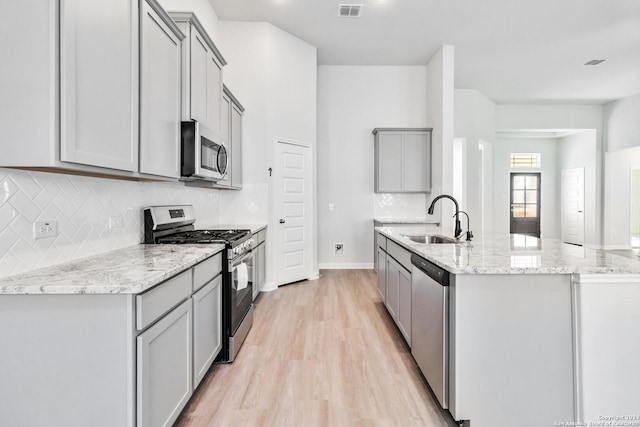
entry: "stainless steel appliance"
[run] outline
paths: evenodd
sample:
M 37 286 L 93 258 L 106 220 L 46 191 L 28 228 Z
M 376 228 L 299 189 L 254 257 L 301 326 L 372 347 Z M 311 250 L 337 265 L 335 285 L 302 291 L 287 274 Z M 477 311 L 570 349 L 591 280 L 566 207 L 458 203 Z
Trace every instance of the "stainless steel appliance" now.
M 411 353 L 440 404 L 444 409 L 448 409 L 449 379 L 448 365 L 449 359 L 449 323 L 448 319 L 449 311 L 449 273 L 445 270 L 426 260 L 412 253 L 412 310 Z
M 182 121 L 181 152 L 182 165 L 181 168 L 181 175 L 183 179 L 192 180 L 210 180 L 215 181 L 223 179 L 227 172 L 228 159 L 226 147 L 221 136 L 196 121 Z
M 233 362 L 253 323 L 253 306 L 252 302 L 253 284 L 253 263 L 254 255 L 252 250 L 254 243 L 250 230 L 196 230 L 194 226 L 195 220 L 193 207 L 189 205 L 179 205 L 175 206 L 155 206 L 144 209 L 145 244 L 198 244 L 221 243 L 226 244 L 222 259 L 223 264 L 222 313 L 223 345 L 217 361 Z

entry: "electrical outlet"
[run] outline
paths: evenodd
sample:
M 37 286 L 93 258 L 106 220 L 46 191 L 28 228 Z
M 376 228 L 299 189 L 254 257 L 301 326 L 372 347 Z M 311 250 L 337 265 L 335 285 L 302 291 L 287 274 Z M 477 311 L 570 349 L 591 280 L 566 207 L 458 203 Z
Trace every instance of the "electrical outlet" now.
M 329 211 L 333 211 L 334 209 L 334 205 L 333 203 L 329 203 L 328 207 Z
M 336 243 L 335 245 L 334 243 L 334 254 L 337 256 L 342 256 L 344 253 L 344 244 L 340 243 Z
M 116 215 L 114 216 L 110 216 L 109 221 L 109 227 L 110 229 L 119 228 L 123 227 L 123 217 L 120 215 Z
M 47 222 L 35 222 L 33 225 L 33 233 L 34 239 L 39 239 L 51 237 L 57 237 L 57 221 L 49 221 Z

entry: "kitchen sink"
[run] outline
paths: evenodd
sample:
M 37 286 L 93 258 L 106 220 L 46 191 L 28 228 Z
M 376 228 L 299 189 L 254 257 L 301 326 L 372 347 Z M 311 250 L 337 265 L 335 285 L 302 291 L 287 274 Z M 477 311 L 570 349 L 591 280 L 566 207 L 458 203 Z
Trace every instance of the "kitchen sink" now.
M 458 240 L 450 237 L 439 235 L 413 235 L 401 234 L 401 236 L 413 241 L 417 243 L 434 244 L 438 244 L 449 243 L 447 244 L 459 243 Z

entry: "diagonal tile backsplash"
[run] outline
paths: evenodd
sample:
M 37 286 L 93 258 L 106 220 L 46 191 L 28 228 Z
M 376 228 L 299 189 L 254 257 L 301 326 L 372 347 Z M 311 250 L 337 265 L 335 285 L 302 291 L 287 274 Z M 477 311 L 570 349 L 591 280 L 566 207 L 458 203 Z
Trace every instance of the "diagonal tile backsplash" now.
M 0 277 L 7 276 L 140 243 L 143 239 L 142 208 L 151 205 L 176 204 L 193 204 L 197 220 L 210 225 L 220 223 L 220 191 L 187 187 L 180 183 L 136 182 L 16 170 L 0 168 Z M 58 233 L 55 238 L 33 239 L 33 225 L 34 221 L 58 221 Z M 109 228 L 110 216 L 123 216 L 123 226 L 119 228 Z

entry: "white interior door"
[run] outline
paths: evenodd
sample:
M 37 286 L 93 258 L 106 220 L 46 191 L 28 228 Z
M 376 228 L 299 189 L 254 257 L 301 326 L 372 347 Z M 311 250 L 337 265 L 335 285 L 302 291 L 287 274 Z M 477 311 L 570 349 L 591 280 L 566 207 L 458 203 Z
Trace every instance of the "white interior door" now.
M 562 237 L 563 242 L 579 245 L 584 245 L 584 168 L 576 168 L 562 170 Z
M 278 141 L 276 151 L 276 166 L 275 170 L 278 217 L 278 247 L 277 251 L 278 265 L 277 273 L 278 277 L 278 285 L 285 284 L 309 278 L 311 273 L 312 189 L 311 149 L 308 145 Z

